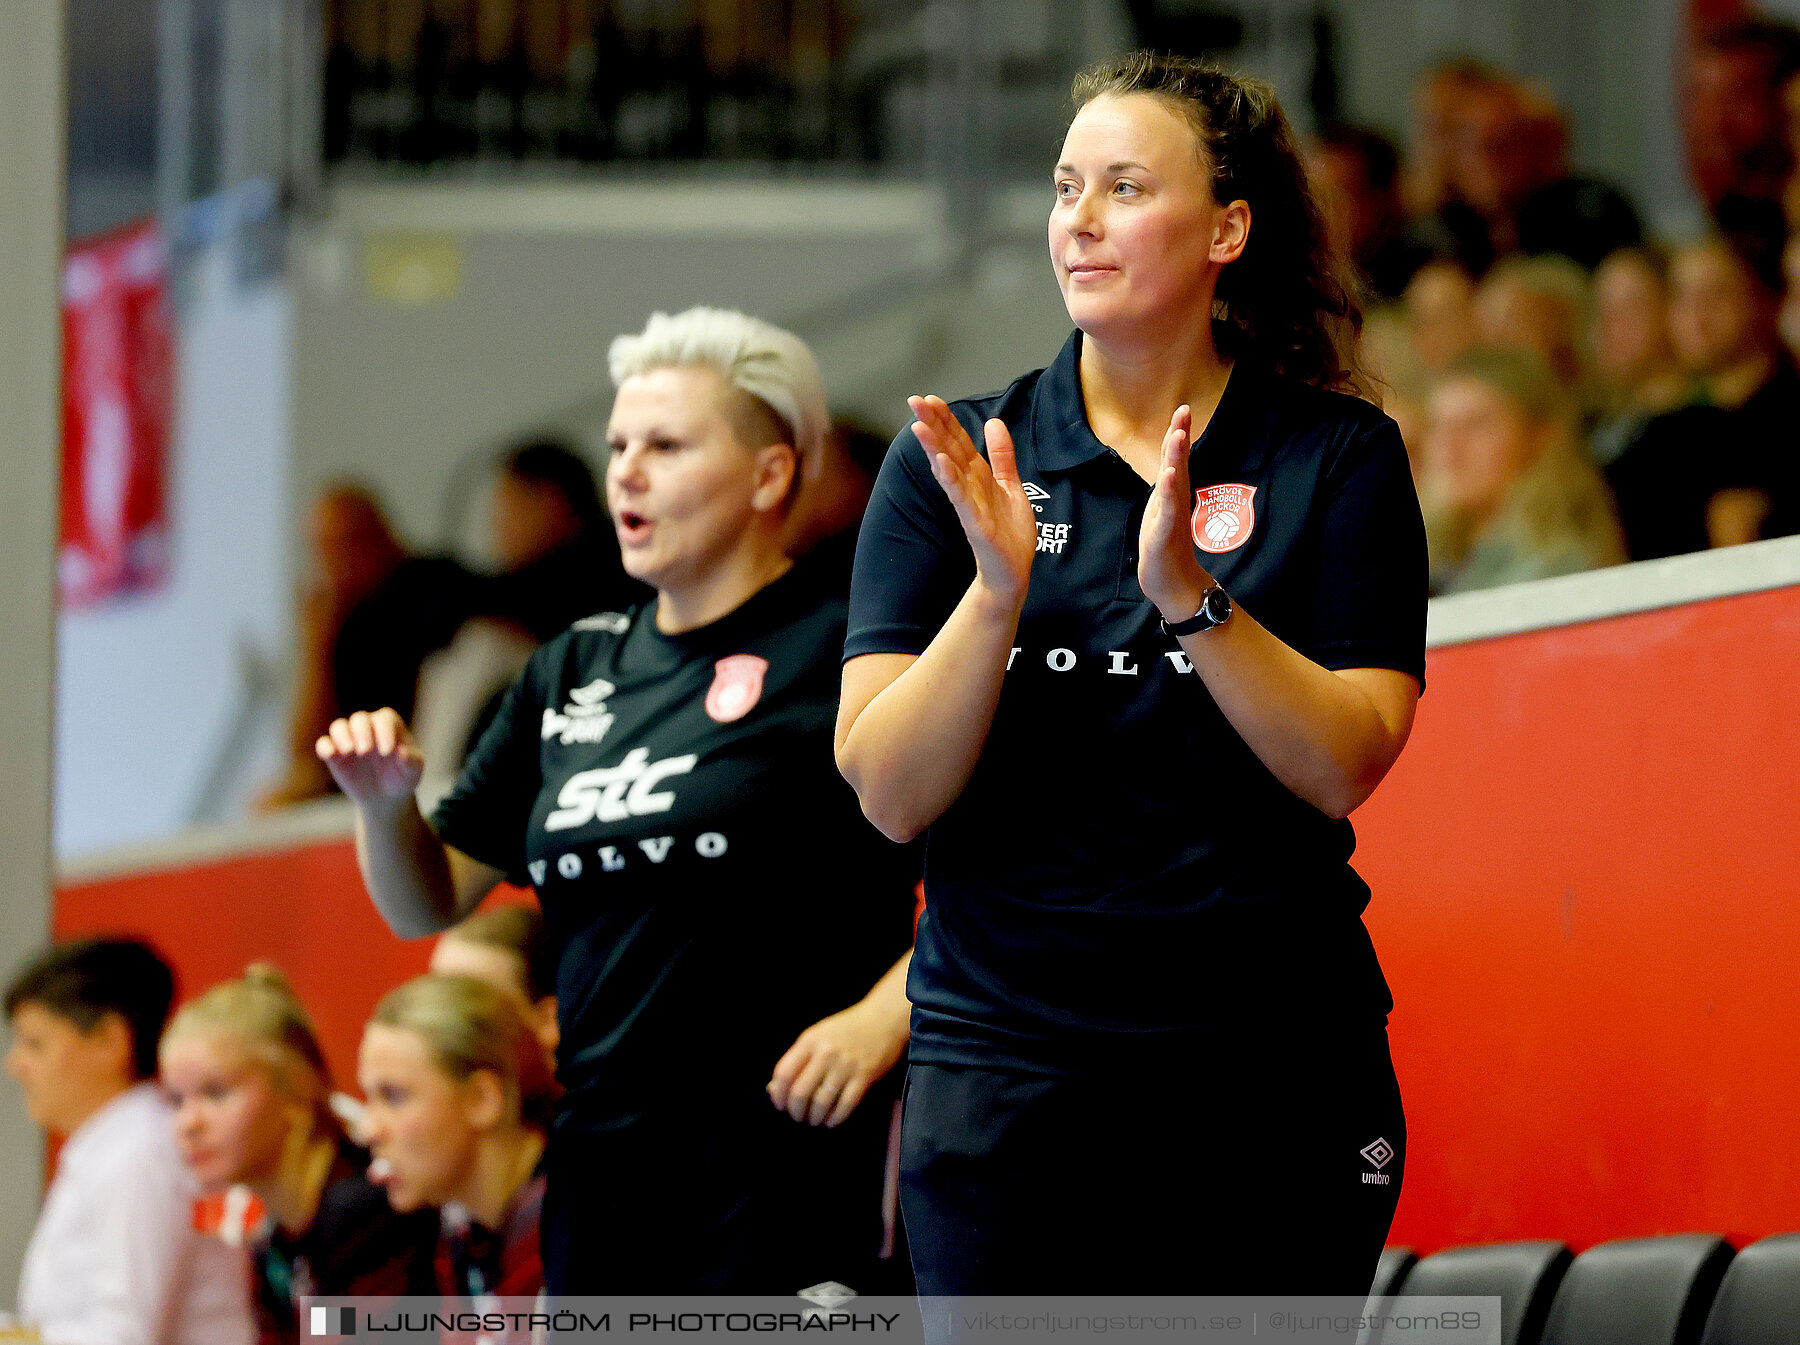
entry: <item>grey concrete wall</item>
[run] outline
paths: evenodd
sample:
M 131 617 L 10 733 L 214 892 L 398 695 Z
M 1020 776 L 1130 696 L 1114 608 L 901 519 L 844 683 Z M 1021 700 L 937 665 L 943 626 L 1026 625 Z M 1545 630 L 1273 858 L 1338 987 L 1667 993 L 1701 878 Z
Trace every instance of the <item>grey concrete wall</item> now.
M 0 977 L 7 977 L 44 942 L 49 926 L 53 584 L 60 454 L 59 281 L 62 234 L 64 117 L 64 6 L 55 0 L 0 4 L 0 219 L 0 707 L 0 954 Z M 42 1137 L 24 1116 L 17 1088 L 0 1084 L 0 1301 L 10 1302 L 42 1189 Z

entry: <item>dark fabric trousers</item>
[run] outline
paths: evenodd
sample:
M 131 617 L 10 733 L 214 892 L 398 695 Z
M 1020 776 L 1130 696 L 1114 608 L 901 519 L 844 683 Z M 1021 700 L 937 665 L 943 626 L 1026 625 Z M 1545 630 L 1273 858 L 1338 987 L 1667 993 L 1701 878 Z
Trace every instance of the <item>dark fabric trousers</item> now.
M 921 1295 L 1030 1294 L 1367 1294 L 1399 1198 L 1406 1149 L 1405 1123 L 1384 1026 L 1366 1030 L 1292 1028 L 1240 1037 L 1233 1046 L 1161 1050 L 1070 1077 L 920 1063 L 909 1068 L 902 1136 L 902 1206 Z
M 803 1126 L 764 1103 L 725 1120 L 707 1116 L 609 1130 L 586 1127 L 565 1112 L 551 1138 L 540 1239 L 546 1287 L 552 1294 L 790 1294 L 831 1279 L 867 1293 L 888 1266 L 878 1259 L 882 1236 L 881 1193 L 892 1093 L 867 1099 L 848 1122 L 834 1130 Z

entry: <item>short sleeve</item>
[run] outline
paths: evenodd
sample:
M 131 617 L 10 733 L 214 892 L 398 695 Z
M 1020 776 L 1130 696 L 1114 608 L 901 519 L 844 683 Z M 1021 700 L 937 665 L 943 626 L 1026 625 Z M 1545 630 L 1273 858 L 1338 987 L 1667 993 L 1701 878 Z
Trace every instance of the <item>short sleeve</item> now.
M 924 452 L 909 425 L 896 438 L 883 463 L 859 532 L 851 590 L 845 660 L 869 653 L 922 653 L 949 616 L 975 574 L 973 555 L 947 498 L 931 474 Z
M 529 887 L 524 849 L 531 815 L 542 786 L 540 755 L 542 711 L 545 703 L 543 661 L 549 649 L 561 647 L 561 640 L 540 648 L 503 697 L 498 710 L 464 764 L 453 788 L 440 802 L 430 822 L 441 840 L 471 857 L 503 871 L 509 882 Z
M 1303 653 L 1332 670 L 1366 667 L 1389 668 L 1408 673 L 1424 685 L 1424 653 L 1428 599 L 1427 554 L 1424 526 L 1407 455 L 1396 425 L 1386 419 L 1357 435 L 1337 457 L 1321 489 L 1321 577 L 1312 624 L 1313 638 Z

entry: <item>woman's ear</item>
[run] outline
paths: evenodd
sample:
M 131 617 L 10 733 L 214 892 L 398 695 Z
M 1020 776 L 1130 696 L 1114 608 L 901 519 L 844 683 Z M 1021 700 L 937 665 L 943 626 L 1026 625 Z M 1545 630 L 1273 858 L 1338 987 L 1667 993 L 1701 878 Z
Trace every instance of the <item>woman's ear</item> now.
M 791 501 L 797 481 L 799 464 L 797 451 L 791 444 L 775 443 L 758 449 L 756 455 L 756 472 L 752 498 L 753 507 L 760 512 L 780 511 Z
M 1224 206 L 1216 219 L 1209 260 L 1221 264 L 1237 261 L 1247 244 L 1251 221 L 1250 208 L 1247 202 L 1241 199 Z
M 107 1009 L 84 1034 L 94 1045 L 105 1070 L 128 1084 L 136 1081 L 135 1038 L 131 1026 L 121 1014 Z
M 557 1011 L 557 1001 L 555 995 L 548 995 L 539 999 L 533 1007 L 533 1023 L 536 1035 L 547 1051 L 553 1056 L 559 1043 L 560 1035 Z
M 495 1130 L 506 1120 L 508 1091 L 501 1077 L 490 1069 L 478 1069 L 461 1083 L 465 1113 L 472 1127 L 479 1130 Z

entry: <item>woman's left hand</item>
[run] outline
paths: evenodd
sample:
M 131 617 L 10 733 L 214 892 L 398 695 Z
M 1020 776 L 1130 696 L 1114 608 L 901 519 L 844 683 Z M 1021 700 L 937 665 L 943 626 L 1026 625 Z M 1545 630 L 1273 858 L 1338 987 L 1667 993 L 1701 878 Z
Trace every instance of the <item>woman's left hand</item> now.
M 1162 444 L 1158 472 L 1140 529 L 1138 571 L 1139 586 L 1167 620 L 1174 622 L 1188 619 L 1198 611 L 1202 594 L 1212 581 L 1195 556 L 1191 530 L 1192 498 L 1188 467 L 1188 452 L 1192 418 L 1190 408 L 1184 404 L 1176 409 Z
M 808 1027 L 777 1063 L 767 1088 L 773 1105 L 798 1121 L 835 1128 L 849 1117 L 872 1085 L 896 1065 L 906 1048 L 908 1022 L 903 1012 L 898 1018 L 886 1003 L 865 999 Z

